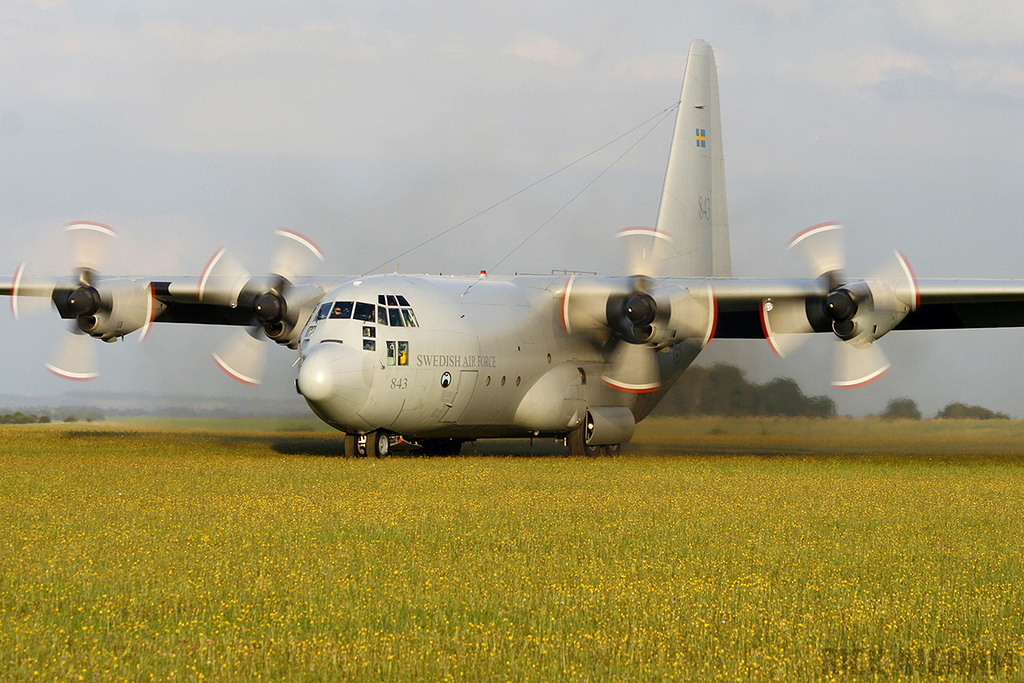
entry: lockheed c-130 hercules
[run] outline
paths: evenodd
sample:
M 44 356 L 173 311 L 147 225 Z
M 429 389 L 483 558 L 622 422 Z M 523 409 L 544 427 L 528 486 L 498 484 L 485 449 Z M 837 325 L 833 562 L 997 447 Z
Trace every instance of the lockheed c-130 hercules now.
M 269 277 L 252 277 L 221 250 L 198 278 L 101 277 L 101 254 L 113 231 L 98 223 L 76 222 L 67 227 L 72 246 L 73 276 L 29 279 L 20 266 L 13 279 L 0 282 L 0 294 L 10 295 L 15 316 L 27 301 L 49 299 L 71 327 L 48 370 L 71 381 L 95 378 L 94 338 L 110 341 L 139 330 L 144 337 L 153 322 L 239 325 L 238 334 L 213 356 L 218 366 L 240 382 L 258 385 L 268 339 L 299 353 L 296 388 L 319 418 L 346 434 L 345 454 L 381 456 L 396 448 L 421 448 L 434 453 L 457 453 L 463 442 L 487 437 L 563 437 L 572 454 L 615 453 L 712 338 L 765 338 L 780 356 L 809 333 L 830 333 L 836 338 L 835 387 L 848 389 L 878 379 L 890 366 L 875 342 L 891 330 L 1024 326 L 1024 281 L 917 280 L 902 254 L 876 277 L 850 278 L 844 274 L 840 226 L 830 222 L 803 231 L 790 244 L 807 259 L 812 277 L 805 279 L 744 279 L 732 278 L 716 66 L 710 44 L 697 40 L 690 47 L 656 226 L 622 230 L 630 276 L 611 278 L 586 275 L 443 277 L 392 274 L 316 280 L 302 276 L 322 255 L 312 241 L 290 230 L 277 230 L 279 248 Z

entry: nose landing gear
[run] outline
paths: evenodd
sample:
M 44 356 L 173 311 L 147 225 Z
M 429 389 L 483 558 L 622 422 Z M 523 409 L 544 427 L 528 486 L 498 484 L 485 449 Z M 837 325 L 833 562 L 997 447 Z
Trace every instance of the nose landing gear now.
M 376 430 L 364 435 L 346 434 L 345 443 L 345 457 L 372 457 L 379 458 L 386 457 L 390 451 L 390 442 L 388 433 L 384 430 Z

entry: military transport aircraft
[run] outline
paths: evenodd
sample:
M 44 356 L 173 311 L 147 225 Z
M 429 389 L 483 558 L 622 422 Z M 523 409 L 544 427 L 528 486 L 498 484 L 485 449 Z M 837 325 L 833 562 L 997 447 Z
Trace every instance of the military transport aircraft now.
M 492 437 L 563 437 L 572 454 L 615 453 L 712 338 L 765 338 L 780 356 L 808 333 L 831 333 L 837 341 L 836 388 L 858 387 L 882 376 L 890 366 L 875 342 L 891 330 L 1024 326 L 1024 281 L 918 280 L 901 253 L 875 277 L 851 278 L 844 275 L 840 225 L 831 222 L 806 229 L 790 242 L 808 260 L 812 278 L 798 280 L 732 278 L 716 64 L 710 44 L 697 40 L 690 48 L 657 222 L 653 228 L 629 228 L 620 232 L 631 275 L 614 279 L 587 275 L 435 277 L 392 274 L 315 280 L 302 276 L 322 254 L 312 241 L 290 230 L 276 231 L 279 247 L 270 277 L 252 277 L 224 251 L 216 253 L 199 278 L 100 277 L 101 255 L 113 231 L 102 224 L 83 222 L 68 225 L 74 268 L 70 277 L 28 278 L 20 266 L 12 280 L 0 281 L 0 294 L 10 295 L 15 316 L 31 300 L 49 299 L 71 328 L 49 368 L 56 375 L 76 381 L 97 377 L 92 337 L 109 342 L 138 330 L 145 336 L 153 322 L 235 325 L 239 334 L 212 357 L 220 368 L 240 382 L 258 385 L 268 339 L 299 353 L 296 387 L 317 416 L 346 435 L 345 454 L 382 456 L 395 449 L 418 448 L 437 453 L 457 453 L 464 441 Z

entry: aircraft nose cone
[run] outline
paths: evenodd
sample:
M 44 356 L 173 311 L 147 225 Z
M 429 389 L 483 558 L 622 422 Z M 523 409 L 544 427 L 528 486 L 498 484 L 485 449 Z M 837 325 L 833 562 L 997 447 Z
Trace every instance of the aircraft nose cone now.
M 334 380 L 332 368 L 332 354 L 323 352 L 318 347 L 303 360 L 298 376 L 298 388 L 302 395 L 308 400 L 316 402 L 322 401 L 330 396 L 334 389 Z
M 303 360 L 298 375 L 298 389 L 313 409 L 331 422 L 351 422 L 368 398 L 372 381 L 372 366 L 367 355 L 347 345 L 332 343 L 318 344 Z

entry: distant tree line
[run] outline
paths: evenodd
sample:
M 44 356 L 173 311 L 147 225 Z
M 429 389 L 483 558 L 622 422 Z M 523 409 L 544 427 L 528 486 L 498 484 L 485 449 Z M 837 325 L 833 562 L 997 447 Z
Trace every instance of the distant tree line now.
M 93 408 L 57 408 L 55 409 L 41 409 L 38 413 L 18 411 L 0 414 L 0 424 L 32 424 L 58 422 L 76 422 L 80 420 L 88 422 L 105 420 L 105 415 L 101 410 Z
M 25 414 L 18 410 L 17 412 L 0 414 L 0 424 L 25 424 L 50 423 L 52 418 L 48 415 L 35 415 Z
M 980 420 L 997 419 L 1010 419 L 1006 413 L 996 412 L 981 406 L 964 404 L 959 402 L 953 402 L 948 404 L 935 415 L 936 419 L 976 419 Z M 889 401 L 886 408 L 880 415 L 883 419 L 891 420 L 902 419 L 920 420 L 924 417 L 914 400 L 907 398 L 897 398 Z
M 828 396 L 806 396 L 792 378 L 776 378 L 762 385 L 749 381 L 741 369 L 725 363 L 718 363 L 708 368 L 698 366 L 689 368 L 658 405 L 655 414 L 668 415 L 763 416 L 809 417 L 827 418 L 835 417 L 837 413 L 836 403 Z
M 655 414 L 674 415 L 801 417 L 831 418 L 837 415 L 836 403 L 829 396 L 807 396 L 792 378 L 775 378 L 764 384 L 751 383 L 740 368 L 722 362 L 709 367 L 694 366 L 688 369 L 655 409 Z M 979 406 L 952 401 L 934 416 L 939 419 L 1009 419 L 1009 415 Z M 879 416 L 888 420 L 903 419 L 920 420 L 924 417 L 916 402 L 909 398 L 894 398 Z

